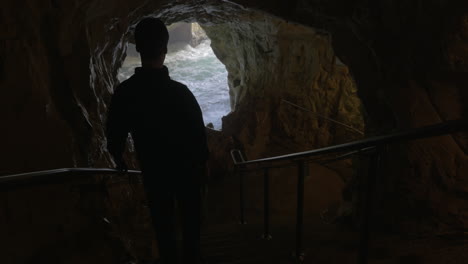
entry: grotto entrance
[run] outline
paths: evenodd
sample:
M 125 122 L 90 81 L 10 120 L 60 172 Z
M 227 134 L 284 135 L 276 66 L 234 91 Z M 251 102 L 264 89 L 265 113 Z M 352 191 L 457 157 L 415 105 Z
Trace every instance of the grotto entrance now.
M 225 93 L 231 112 L 223 118 L 222 131 L 208 132 L 208 139 L 211 155 L 209 163 L 210 173 L 209 178 L 229 175 L 233 165 L 228 153 L 234 141 L 242 145 L 247 156 L 252 159 L 303 151 L 352 141 L 363 137 L 364 126 L 362 105 L 357 93 L 357 86 L 348 67 L 337 58 L 333 49 L 331 36 L 307 26 L 289 22 L 280 18 L 250 10 L 244 10 L 245 15 L 241 18 L 209 17 L 212 21 L 202 15 L 184 14 L 187 21 L 199 21 L 209 38 L 213 51 L 226 68 L 228 86 Z M 354 166 L 349 160 L 322 167 L 317 165 L 316 171 L 321 171 L 318 181 L 323 180 L 321 185 L 306 186 L 311 193 L 315 193 L 320 199 L 308 201 L 309 210 L 315 217 L 329 207 L 343 202 L 341 192 L 351 181 Z M 212 70 L 204 64 L 209 56 L 213 61 L 214 55 L 206 55 L 208 48 L 208 42 L 203 42 L 194 48 L 188 43 L 171 46 L 166 62 L 173 77 L 185 83 L 190 87 L 203 74 Z M 272 177 L 277 179 L 273 187 L 278 189 L 278 211 L 286 212 L 295 207 L 289 203 L 294 200 L 285 186 L 294 186 L 292 179 L 282 176 L 293 172 L 286 170 L 278 170 Z M 169 13 L 162 13 L 161 18 L 169 24 L 180 19 L 175 20 Z M 197 61 L 190 61 L 193 56 L 201 53 L 205 56 Z M 180 64 L 188 65 L 191 72 L 186 72 Z M 128 54 L 133 56 L 133 62 L 137 53 L 130 50 Z M 262 200 L 253 193 L 253 200 Z M 204 101 L 197 98 L 202 106 Z M 215 128 L 222 127 L 220 122 Z M 206 80 L 200 80 L 206 86 Z M 252 183 L 254 187 L 261 183 Z M 207 96 L 211 97 L 212 90 Z
M 211 47 L 211 41 L 198 23 L 190 23 L 178 22 L 168 26 L 170 38 L 165 63 L 169 70 L 171 78 L 184 84 L 190 89 L 196 98 L 201 108 L 204 120 L 206 125 L 217 130 L 221 130 L 222 124 L 220 119 L 231 111 L 229 97 L 229 90 L 227 80 L 227 71 L 223 63 L 218 60 Z M 141 66 L 139 55 L 135 48 L 135 44 L 129 43 L 127 47 L 127 55 L 118 73 L 118 78 L 121 83 L 132 75 L 135 67 Z
M 230 174 L 232 163 L 229 156 L 229 151 L 232 146 L 230 140 L 235 137 L 251 159 L 290 153 L 346 142 L 362 137 L 362 133 L 355 132 L 364 130 L 361 103 L 357 95 L 357 87 L 347 66 L 338 59 L 333 50 L 330 36 L 309 27 L 293 23 L 266 14 L 253 11 L 243 11 L 250 13 L 239 20 L 228 20 L 224 17 L 216 17 L 215 22 L 199 19 L 210 40 L 213 51 L 227 69 L 228 93 L 228 107 L 233 110 L 223 120 L 221 133 L 208 133 L 211 155 L 209 163 L 210 179 Z M 332 218 L 343 202 L 342 192 L 351 180 L 352 166 L 350 161 L 336 162 L 326 167 L 317 164 L 311 165 L 315 173 L 310 175 L 311 183 L 305 185 L 306 192 L 314 195 L 307 197 L 307 217 L 320 223 L 320 214 L 328 209 Z M 196 63 L 187 59 L 207 47 L 202 43 L 195 48 L 186 43 L 171 46 L 166 62 L 173 78 L 189 85 L 197 78 L 197 74 L 188 73 L 177 67 L 181 66 L 203 72 L 207 70 L 203 60 Z M 222 222 L 237 218 L 229 205 L 237 192 L 233 179 L 226 178 L 210 184 L 208 208 L 211 213 L 208 221 Z M 283 176 L 294 174 L 287 168 L 272 172 L 272 190 L 275 194 L 272 210 L 278 211 L 279 217 L 284 218 L 294 215 L 294 178 Z M 257 202 L 262 200 L 261 193 L 256 190 L 262 185 L 261 178 L 254 176 L 249 178 L 248 200 L 254 201 L 246 211 L 253 218 L 259 217 L 254 213 L 261 209 Z M 170 14 L 164 14 L 160 17 L 168 23 L 172 23 Z M 349 206 L 352 201 L 347 200 L 345 206 Z
M 402 7 L 401 1 L 384 1 L 370 5 L 364 1 L 111 1 L 29 1 L 27 6 L 6 0 L 1 41 L 1 86 L 5 87 L 2 101 L 4 132 L 2 172 L 7 172 L 75 166 L 113 166 L 105 147 L 105 138 L 103 126 L 109 100 L 121 62 L 128 28 L 143 16 L 155 13 L 168 23 L 184 20 L 210 24 L 207 28 L 216 54 L 228 69 L 230 104 L 233 111 L 223 123 L 222 139 L 235 134 L 244 147 L 250 159 L 340 143 L 349 138 L 345 131 L 330 123 L 310 116 L 308 112 L 279 102 L 284 99 L 306 109 L 348 124 L 359 124 L 361 113 L 353 82 L 347 68 L 335 63 L 328 35 L 264 14 L 270 12 L 282 17 L 331 30 L 336 48 L 344 62 L 351 66 L 361 91 L 361 97 L 371 116 L 369 124 L 375 127 L 390 123 L 382 117 L 377 105 L 388 100 L 399 127 L 414 127 L 464 115 L 466 82 L 453 76 L 466 76 L 466 1 L 410 1 Z M 37 252 L 46 255 L 63 254 L 64 262 L 69 262 L 75 257 L 83 262 L 83 252 L 76 252 L 74 242 L 93 241 L 86 245 L 89 263 L 108 263 L 123 249 L 110 245 L 99 232 L 91 232 L 90 223 L 96 223 L 96 204 L 88 198 L 101 194 L 98 188 L 78 193 L 60 184 L 2 196 L 7 213 L 1 213 L 5 237 L 1 247 L 6 253 L 6 262 L 21 263 L 37 258 Z M 392 151 L 403 161 L 391 162 L 387 174 L 391 194 L 398 194 L 398 199 L 390 205 L 404 205 L 404 219 L 415 218 L 413 227 L 424 226 L 420 223 L 435 218 L 434 229 L 441 230 L 466 226 L 466 142 L 461 135 L 453 138 L 447 137 L 432 141 L 423 141 Z M 427 243 L 412 244 L 409 248 L 425 249 L 425 259 L 420 260 L 406 250 L 399 254 L 387 252 L 401 262 L 422 262 L 430 258 L 435 263 L 444 263 L 442 250 L 454 252 L 437 240 L 433 250 L 428 250 Z M 228 148 L 210 134 L 209 138 L 214 161 L 228 167 L 231 161 L 223 156 Z M 115 184 L 113 201 L 120 208 L 135 208 L 125 205 L 128 186 Z M 325 196 L 322 190 L 307 189 L 323 205 L 329 204 L 328 197 L 340 197 L 335 188 Z M 132 224 L 141 221 L 133 214 L 116 213 L 123 218 L 123 231 L 132 230 Z M 325 185 L 310 178 L 317 188 Z M 89 240 L 77 238 L 76 234 L 89 236 Z M 460 247 L 460 259 L 468 252 Z M 59 210 L 69 200 L 72 206 Z M 322 246 L 331 245 L 330 241 L 323 240 Z M 330 257 L 315 262 L 331 262 Z M 272 181 L 281 184 L 279 176 Z M 96 231 L 103 230 L 102 225 L 97 225 Z M 333 251 L 315 249 L 320 253 Z M 101 256 L 110 256 L 105 262 Z

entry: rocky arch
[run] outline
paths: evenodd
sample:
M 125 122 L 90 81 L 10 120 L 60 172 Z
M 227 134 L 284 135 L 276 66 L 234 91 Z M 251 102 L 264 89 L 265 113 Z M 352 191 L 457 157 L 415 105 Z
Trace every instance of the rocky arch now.
M 352 140 L 363 135 L 354 131 L 363 130 L 362 111 L 360 101 L 356 95 L 356 86 L 346 66 L 337 62 L 332 47 L 329 35 L 317 32 L 312 28 L 289 22 L 259 11 L 244 9 L 232 3 L 221 5 L 204 5 L 202 9 L 196 7 L 200 3 L 192 5 L 172 5 L 152 14 L 165 20 L 168 24 L 179 21 L 200 22 L 212 41 L 212 47 L 219 58 L 227 67 L 229 74 L 229 81 L 232 107 L 235 111 L 241 103 L 245 106 L 238 111 L 245 111 L 241 114 L 236 112 L 226 118 L 226 123 L 224 137 L 239 133 L 245 126 L 244 137 L 240 140 L 250 147 L 252 156 L 266 155 L 272 149 L 265 146 L 271 143 L 269 138 L 262 135 L 284 133 L 276 138 L 276 144 L 283 140 L 279 137 L 290 138 L 298 137 L 289 142 L 282 142 L 276 153 L 290 152 Z M 128 29 L 118 43 L 103 46 L 106 50 L 111 48 L 114 59 L 106 60 L 111 74 L 120 62 L 115 60 L 115 53 L 120 59 L 124 51 L 125 41 L 131 40 L 131 29 L 141 15 L 132 22 L 128 22 Z M 298 109 L 287 105 L 282 99 L 286 99 L 314 112 L 348 124 L 356 129 L 353 131 L 317 117 L 312 114 L 304 120 L 303 113 L 297 113 Z M 262 126 L 258 126 L 259 115 L 269 120 Z M 288 115 L 294 113 L 300 117 L 290 121 Z M 278 127 L 273 127 L 274 123 L 280 124 L 282 132 L 277 132 Z M 225 13 L 237 14 L 226 19 Z M 278 114 L 272 115 L 274 108 L 278 108 Z M 296 51 L 295 55 L 287 54 L 292 50 Z M 117 63 L 109 65 L 110 60 Z M 293 143 L 294 147 L 285 147 Z M 259 143 L 265 138 L 267 142 Z M 254 143 L 254 138 L 260 141 Z M 245 120 L 250 120 L 246 125 Z
M 15 65 L 6 69 L 2 86 L 11 88 L 13 99 L 4 105 L 6 112 L 5 123 L 20 123 L 18 128 L 5 131 L 6 138 L 23 138 L 31 141 L 23 144 L 13 141 L 6 148 L 11 155 L 5 157 L 11 165 L 2 169 L 5 173 L 17 167 L 23 170 L 61 166 L 104 166 L 110 163 L 109 157 L 103 147 L 105 140 L 102 129 L 106 111 L 106 104 L 116 83 L 116 72 L 122 62 L 125 51 L 125 44 L 131 36 L 128 31 L 143 15 L 156 14 L 166 20 L 168 24 L 177 21 L 197 21 L 207 24 L 219 24 L 227 17 L 222 14 L 237 14 L 231 17 L 233 21 L 256 20 L 252 27 L 234 28 L 234 22 L 230 24 L 232 32 L 237 32 L 237 37 L 243 37 L 239 30 L 247 30 L 252 37 L 256 30 L 280 30 L 268 27 L 268 23 L 261 22 L 262 16 L 254 17 L 250 11 L 237 4 L 227 2 L 220 4 L 209 1 L 194 2 L 190 4 L 182 2 L 169 3 L 159 2 L 150 3 L 136 1 L 133 3 L 111 4 L 104 1 L 89 1 L 77 6 L 67 2 L 57 3 L 53 1 L 42 6 L 32 1 L 28 8 L 11 4 L 5 10 L 11 13 L 31 13 L 27 24 L 20 28 L 14 26 L 19 23 L 15 18 L 6 16 L 6 28 L 10 30 L 3 41 L 7 51 L 3 57 L 4 65 Z M 322 65 L 329 72 L 341 67 L 331 62 L 334 58 L 329 39 L 315 32 L 311 32 L 323 48 L 326 60 Z M 270 52 L 268 47 L 263 47 L 252 39 L 251 45 L 254 49 L 241 51 L 252 55 Z M 238 75 L 230 80 L 233 93 L 243 96 L 241 92 L 236 92 L 237 82 L 245 86 L 245 81 Z M 27 121 L 31 116 L 36 114 L 43 125 L 33 125 Z M 38 157 L 50 155 L 58 157 L 45 161 Z M 23 93 L 24 87 L 32 87 L 33 93 Z M 24 101 L 23 109 L 16 109 L 18 101 Z M 326 145 L 333 142 L 323 138 L 320 145 Z M 294 28 L 293 24 L 282 23 L 283 31 L 286 27 Z M 260 60 L 262 56 L 248 58 L 252 66 L 254 58 Z M 219 35 L 220 29 L 213 27 L 213 34 Z M 39 145 L 34 151 L 29 150 L 30 145 Z M 264 61 L 268 63 L 279 63 L 275 61 Z M 317 72 L 318 63 L 313 66 Z M 18 78 L 20 72 L 25 78 Z M 233 102 L 233 107 L 241 101 Z M 217 49 L 222 50 L 221 43 Z M 232 72 L 238 70 L 231 67 Z M 52 129 L 59 125 L 60 129 Z M 258 85 L 253 82 L 251 87 Z M 348 87 L 354 86 L 349 82 Z M 20 49 L 25 51 L 22 55 Z M 29 133 L 34 128 L 34 133 Z
M 251 1 L 237 0 L 230 2 L 206 1 L 114 1 L 102 0 L 45 2 L 29 0 L 25 1 L 8 1 L 2 5 L 0 40 L 0 84 L 3 94 L 0 106 L 4 127 L 0 134 L 4 140 L 0 171 L 4 173 L 73 166 L 109 166 L 111 162 L 105 150 L 102 123 L 118 66 L 122 60 L 127 29 L 145 14 L 158 13 L 169 22 L 185 20 L 212 21 L 226 13 L 242 17 L 248 8 L 270 13 L 282 18 L 315 28 L 319 33 L 331 36 L 331 45 L 341 61 L 348 65 L 358 87 L 359 96 L 366 110 L 366 131 L 368 135 L 403 128 L 415 127 L 445 120 L 466 117 L 468 56 L 467 5 L 466 1 L 345 1 L 300 0 L 296 1 Z M 415 230 L 425 226 L 430 232 L 467 226 L 466 204 L 467 182 L 466 135 L 460 134 L 391 147 L 387 152 L 380 193 L 383 219 Z M 260 143 L 261 147 L 250 149 L 260 156 L 267 152 L 266 143 Z M 237 118 L 229 117 L 227 124 L 235 124 Z M 232 86 L 243 81 L 233 77 Z M 268 47 L 257 47 L 267 52 Z
M 218 57 L 227 66 L 233 112 L 224 118 L 222 132 L 208 130 L 211 154 L 210 164 L 210 178 L 221 177 L 232 172 L 232 163 L 228 152 L 239 143 L 250 158 L 283 154 L 352 141 L 363 136 L 364 127 L 361 103 L 358 97 L 355 83 L 347 67 L 336 58 L 332 48 L 330 34 L 319 32 L 310 27 L 287 21 L 257 10 L 241 9 L 232 3 L 224 6 L 204 6 L 203 10 L 192 9 L 185 6 L 190 11 L 180 15 L 172 10 L 180 10 L 182 6 L 174 7 L 154 14 L 169 23 L 184 21 L 201 23 L 211 40 L 213 49 Z M 345 162 L 339 164 L 338 171 L 342 179 L 349 180 L 351 176 L 351 163 Z M 105 47 L 115 50 L 114 55 L 124 44 Z M 340 199 L 338 193 L 325 199 L 336 201 Z M 233 12 L 237 15 L 225 19 L 224 12 Z M 338 181 L 334 189 L 339 189 L 343 182 Z M 279 181 L 278 186 L 285 183 Z M 314 208 L 314 213 L 320 209 Z
M 465 105 L 466 93 L 462 87 L 466 86 L 466 22 L 466 3 L 459 1 L 444 3 L 436 1 L 407 3 L 381 1 L 371 5 L 360 1 L 352 3 L 313 1 L 297 1 L 293 3 L 278 2 L 270 3 L 237 1 L 242 5 L 258 10 L 266 11 L 290 21 L 294 21 L 315 28 L 317 33 L 330 37 L 330 42 L 340 60 L 350 67 L 350 71 L 356 82 L 364 108 L 367 135 L 380 134 L 398 129 L 416 127 L 451 119 L 465 117 L 467 112 Z M 388 148 L 386 164 L 388 169 L 383 173 L 380 192 L 382 196 L 380 204 L 385 219 L 394 224 L 402 225 L 401 215 L 407 215 L 408 219 L 421 218 L 431 219 L 428 228 L 445 228 L 464 223 L 464 217 L 450 217 L 459 207 L 447 208 L 443 204 L 463 204 L 465 189 L 464 173 L 466 166 L 466 140 L 463 134 L 426 140 L 430 143 L 414 142 Z M 236 4 L 220 6 L 207 1 L 188 5 L 178 3 L 167 6 L 161 17 L 170 15 L 176 19 L 186 19 L 183 14 L 192 13 L 191 19 L 203 20 L 208 9 L 208 15 L 214 22 L 217 14 L 225 8 L 236 13 L 241 20 L 249 16 L 247 11 Z M 255 156 L 262 156 L 266 153 L 281 153 L 285 149 L 268 149 L 269 141 L 264 141 L 249 149 Z M 249 142 L 248 135 L 256 134 L 256 139 L 269 138 L 259 130 L 253 133 L 259 124 L 252 124 L 236 134 L 245 134 L 243 142 Z M 231 78 L 231 85 L 243 84 L 243 79 Z M 236 122 L 234 117 L 227 117 L 227 125 Z M 268 53 L 268 47 L 255 47 Z M 216 26 L 212 26 L 212 33 L 216 33 Z M 255 119 L 262 120 L 261 113 Z M 288 130 L 275 127 L 280 131 Z M 197 8 L 202 3 L 204 8 Z
M 5 49 L 2 55 L 2 87 L 7 87 L 9 100 L 2 105 L 4 123 L 17 124 L 2 131 L 4 138 L 13 138 L 6 143 L 4 172 L 61 166 L 107 166 L 110 161 L 103 147 L 104 138 L 101 125 L 111 91 L 115 83 L 115 72 L 122 60 L 128 29 L 143 15 L 157 13 L 169 23 L 184 20 L 215 22 L 223 19 L 223 14 L 236 14 L 233 19 L 247 17 L 246 7 L 269 12 L 290 21 L 295 21 L 331 35 L 331 42 L 340 60 L 349 66 L 359 88 L 359 95 L 365 107 L 367 128 L 370 133 L 384 132 L 396 128 L 411 127 L 464 116 L 467 110 L 462 101 L 467 98 L 464 90 L 466 66 L 466 4 L 459 1 L 443 3 L 437 1 L 401 4 L 383 1 L 371 5 L 363 2 L 343 3 L 337 0 L 325 3 L 321 1 L 271 2 L 254 1 L 250 2 L 238 1 L 218 3 L 214 1 L 176 2 L 157 1 L 149 3 L 142 1 L 111 3 L 104 0 L 94 0 L 79 3 L 53 1 L 41 4 L 31 1 L 25 6 L 12 2 L 6 3 L 2 20 L 6 26 L 2 34 L 2 45 Z M 466 140 L 459 136 L 449 140 L 455 154 L 453 160 L 465 160 L 461 155 L 466 149 Z M 464 162 L 454 162 L 449 167 L 460 167 Z M 419 164 L 418 157 L 407 157 Z M 460 178 L 458 171 L 450 177 Z M 15 17 L 7 14 L 24 14 Z M 431 41 L 434 35 L 438 41 Z M 234 77 L 232 84 L 238 83 Z

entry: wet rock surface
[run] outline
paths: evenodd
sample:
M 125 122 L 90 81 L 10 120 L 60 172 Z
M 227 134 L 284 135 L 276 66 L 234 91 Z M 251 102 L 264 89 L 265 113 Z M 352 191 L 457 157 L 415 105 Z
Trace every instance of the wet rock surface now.
M 63 167 L 106 167 L 114 165 L 105 149 L 104 125 L 109 100 L 117 81 L 117 72 L 124 58 L 126 43 L 131 40 L 131 29 L 141 17 L 151 14 L 161 16 L 168 24 L 180 21 L 199 21 L 212 39 L 213 49 L 228 68 L 234 113 L 225 117 L 222 132 L 210 135 L 212 178 L 223 176 L 229 157 L 225 151 L 234 146 L 243 148 L 250 159 L 321 147 L 346 141 L 359 135 L 336 124 L 311 116 L 311 110 L 365 131 L 366 136 L 426 125 L 467 116 L 468 26 L 467 1 L 415 1 L 411 2 L 377 1 L 371 5 L 361 1 L 320 0 L 278 1 L 123 1 L 98 0 L 41 2 L 30 0 L 21 2 L 8 1 L 2 5 L 0 37 L 0 85 L 2 92 L 0 107 L 2 126 L 0 136 L 3 140 L 0 168 L 0 174 Z M 468 221 L 467 192 L 467 133 L 390 146 L 385 152 L 382 171 L 379 175 L 376 203 L 381 226 L 413 232 L 432 232 L 465 228 Z M 14 199 L 2 194 L 1 204 L 9 204 L 10 200 L 33 199 L 37 195 L 32 191 L 13 194 Z M 39 245 L 25 244 L 21 246 L 27 256 L 34 256 Z M 52 235 L 42 242 L 42 248 L 54 248 L 58 240 Z M 343 182 L 352 175 L 351 164 L 334 167 L 338 171 L 344 167 Z M 88 220 L 76 220 L 77 230 L 84 229 Z M 138 167 L 129 148 L 129 164 Z M 53 221 L 54 209 L 41 222 Z M 7 222 L 18 227 L 21 223 Z

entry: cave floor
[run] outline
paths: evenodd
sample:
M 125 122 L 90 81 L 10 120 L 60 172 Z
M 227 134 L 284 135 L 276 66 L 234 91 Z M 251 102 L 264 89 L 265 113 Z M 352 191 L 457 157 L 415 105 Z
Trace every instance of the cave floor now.
M 262 240 L 262 233 L 263 227 L 261 223 L 252 223 L 244 225 L 235 224 L 214 226 L 206 229 L 202 237 L 205 258 L 208 264 L 223 263 L 262 263 L 283 264 L 296 263 L 292 257 L 295 246 L 295 232 L 294 225 L 287 225 L 278 222 L 271 228 L 272 240 Z M 387 236 L 373 237 L 369 252 L 369 263 L 378 264 L 388 264 L 392 263 L 405 264 L 418 264 L 422 263 L 433 264 L 451 263 L 456 264 L 468 263 L 468 242 L 466 238 L 445 237 L 403 238 Z M 304 249 L 305 257 L 303 263 L 357 263 L 358 237 L 356 233 L 338 229 L 334 226 L 306 221 L 307 225 L 304 234 Z
M 212 184 L 211 189 L 207 215 L 202 234 L 203 253 L 208 264 L 229 263 L 256 263 L 287 264 L 296 262 L 292 256 L 295 249 L 295 220 L 293 215 L 272 214 L 271 225 L 272 240 L 262 240 L 263 228 L 262 219 L 263 213 L 258 210 L 247 210 L 246 215 L 247 224 L 243 225 L 238 223 L 238 206 L 233 205 L 238 203 L 237 192 L 232 192 L 232 186 L 236 186 L 235 180 Z M 369 252 L 369 263 L 378 264 L 387 264 L 394 263 L 403 264 L 410 263 L 415 264 L 426 263 L 431 264 L 468 263 L 468 236 L 456 236 L 400 237 L 394 235 L 373 233 L 371 237 Z M 359 234 L 351 229 L 336 225 L 324 223 L 318 216 L 308 215 L 304 218 L 304 230 L 303 245 L 305 256 L 303 263 L 357 263 L 358 238 Z

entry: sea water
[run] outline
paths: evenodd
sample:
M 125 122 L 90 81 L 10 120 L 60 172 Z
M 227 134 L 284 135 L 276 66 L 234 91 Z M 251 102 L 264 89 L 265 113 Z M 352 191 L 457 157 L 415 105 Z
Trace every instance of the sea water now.
M 221 118 L 230 112 L 229 91 L 227 80 L 227 72 L 225 67 L 217 58 L 213 52 L 210 45 L 211 43 L 209 39 L 194 47 L 187 44 L 183 44 L 177 43 L 169 47 L 168 53 L 164 64 L 168 67 L 171 78 L 184 84 L 190 89 L 196 98 L 201 108 L 205 124 L 212 123 L 215 129 L 221 130 Z M 119 72 L 118 79 L 122 81 L 130 77 L 134 72 L 134 68 L 140 66 L 140 58 L 136 55 L 127 55 L 122 67 Z M 130 44 L 128 49 L 133 50 L 127 54 L 137 54 L 134 50 L 134 45 Z

